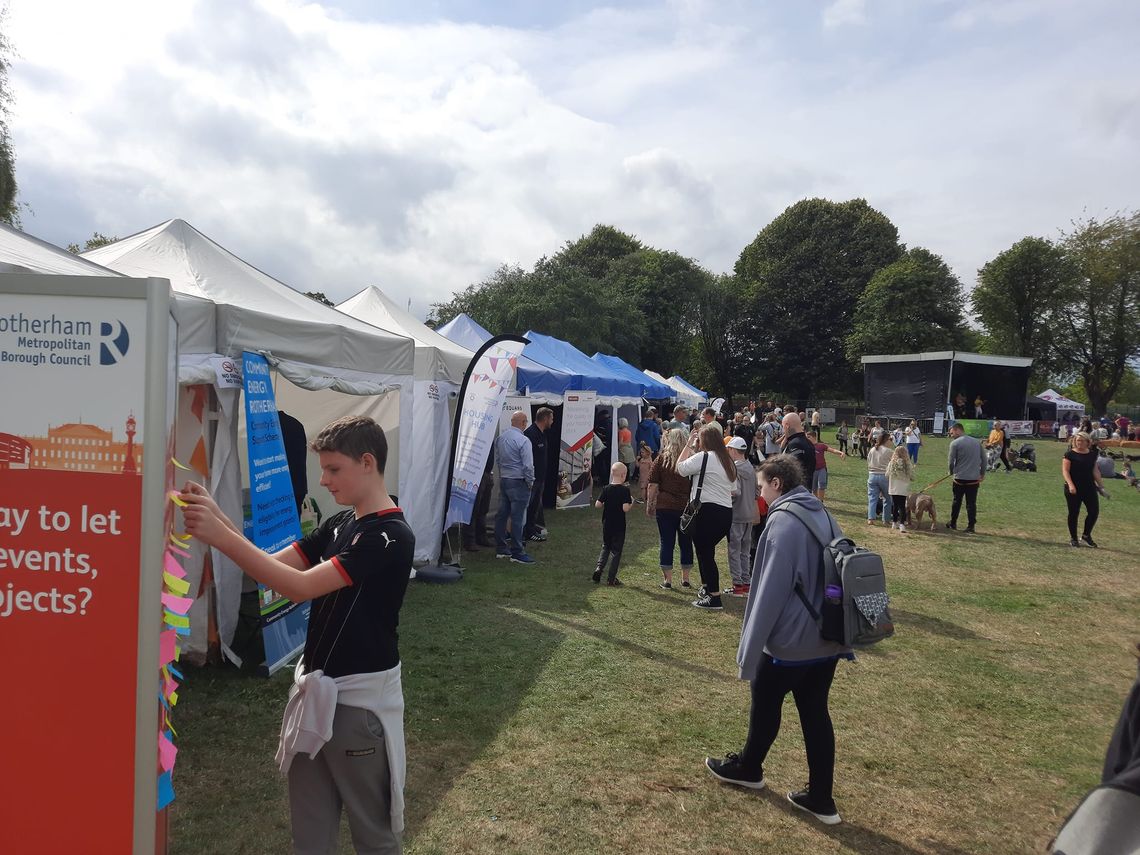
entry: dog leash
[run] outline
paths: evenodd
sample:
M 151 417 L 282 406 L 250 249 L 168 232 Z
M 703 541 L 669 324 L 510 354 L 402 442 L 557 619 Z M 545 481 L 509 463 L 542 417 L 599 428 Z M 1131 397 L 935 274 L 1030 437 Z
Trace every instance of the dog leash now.
M 924 493 L 934 487 L 951 477 L 951 474 L 947 474 L 941 478 L 921 489 L 918 493 Z

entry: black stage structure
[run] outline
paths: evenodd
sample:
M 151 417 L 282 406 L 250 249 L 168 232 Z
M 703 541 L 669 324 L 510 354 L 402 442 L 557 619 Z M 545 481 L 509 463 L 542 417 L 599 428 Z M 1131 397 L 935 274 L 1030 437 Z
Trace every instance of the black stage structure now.
M 869 414 L 894 418 L 930 419 L 935 413 L 945 413 L 960 395 L 966 404 L 955 409 L 955 418 L 975 418 L 974 401 L 980 395 L 984 400 L 983 412 L 985 417 L 1018 420 L 1025 418 L 1032 358 L 971 353 L 962 351 L 938 351 L 914 354 L 863 356 L 865 402 Z

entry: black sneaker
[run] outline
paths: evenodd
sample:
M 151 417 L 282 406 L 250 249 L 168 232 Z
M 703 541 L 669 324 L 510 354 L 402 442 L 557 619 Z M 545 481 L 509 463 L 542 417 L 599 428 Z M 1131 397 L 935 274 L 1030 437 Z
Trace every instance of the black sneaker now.
M 949 530 L 957 530 L 957 527 L 955 523 L 946 523 L 945 528 Z
M 714 777 L 723 782 L 757 790 L 764 789 L 766 785 L 762 770 L 752 773 L 745 770 L 741 763 L 737 754 L 729 752 L 723 760 L 707 757 L 705 763 L 706 767 Z
M 536 532 L 528 537 L 528 541 L 533 542 L 544 542 L 548 539 L 546 534 L 538 533 Z
M 592 581 L 596 584 L 600 582 L 602 573 L 600 569 L 594 572 L 591 577 Z
M 681 586 L 681 587 L 686 588 L 690 588 L 692 587 L 689 581 L 682 581 Z
M 710 610 L 724 610 L 720 595 L 714 596 L 705 594 L 692 602 L 693 606 L 701 609 Z
M 974 526 L 968 526 L 964 531 L 969 534 L 975 534 L 976 532 Z
M 820 803 L 812 799 L 807 789 L 788 793 L 788 800 L 797 808 L 811 814 L 826 825 L 836 825 L 841 822 L 841 818 L 837 811 L 834 800 L 830 800 L 827 804 Z
M 1075 548 L 1079 548 L 1081 546 L 1081 542 L 1074 538 L 1070 540 L 1070 546 Z
M 1093 540 L 1089 534 L 1083 534 L 1081 540 L 1085 543 L 1090 547 L 1097 548 L 1097 544 Z
M 666 590 L 672 590 L 672 584 L 669 582 L 662 582 L 659 587 Z
M 624 586 L 620 579 L 615 578 L 607 581 L 607 585 L 611 587 L 619 587 Z

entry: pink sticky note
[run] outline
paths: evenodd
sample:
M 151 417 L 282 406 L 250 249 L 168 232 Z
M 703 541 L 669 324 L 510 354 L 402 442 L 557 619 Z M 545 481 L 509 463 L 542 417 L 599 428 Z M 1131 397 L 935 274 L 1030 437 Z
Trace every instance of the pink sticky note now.
M 175 630 L 163 630 L 160 635 L 160 659 L 159 663 L 160 667 L 169 663 L 176 659 L 176 642 L 177 636 Z
M 164 554 L 164 569 L 177 578 L 185 578 L 186 572 L 172 551 L 169 548 Z
M 167 545 L 168 551 L 183 557 L 189 557 L 190 553 L 188 550 L 172 542 Z
M 172 694 L 176 692 L 180 684 L 170 676 L 164 676 L 163 683 L 163 692 L 165 697 L 169 700 Z
M 174 766 L 178 749 L 166 735 L 165 733 L 159 733 L 159 758 L 161 767 L 165 772 L 169 772 Z
M 161 596 L 162 603 L 174 614 L 182 616 L 186 615 L 194 602 L 193 598 L 187 597 L 181 597 L 165 591 Z

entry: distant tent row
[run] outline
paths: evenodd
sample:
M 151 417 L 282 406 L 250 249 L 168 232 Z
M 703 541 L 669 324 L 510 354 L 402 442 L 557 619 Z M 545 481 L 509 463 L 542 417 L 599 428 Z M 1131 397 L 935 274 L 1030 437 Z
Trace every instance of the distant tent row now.
M 597 393 L 596 410 L 608 413 L 607 433 L 611 440 L 618 435 L 618 421 L 626 418 L 632 426 L 642 419 L 645 401 L 682 401 L 695 403 L 708 399 L 703 393 L 685 383 L 682 388 L 649 372 L 643 372 L 616 356 L 597 353 L 590 357 L 568 342 L 531 330 L 523 334 L 529 341 L 519 362 L 516 374 L 516 390 L 535 404 L 560 405 L 566 392 L 591 391 Z M 492 338 L 492 334 L 463 312 L 439 328 L 439 332 L 456 342 L 473 349 Z M 618 461 L 618 442 L 608 441 L 610 463 Z M 548 488 L 555 479 L 548 480 Z
M 243 472 L 247 470 L 241 388 L 224 380 L 223 363 L 240 364 L 243 350 L 264 353 L 276 373 L 275 393 L 279 409 L 300 420 L 309 440 L 331 419 L 350 414 L 369 415 L 382 425 L 390 440 L 387 484 L 398 496 L 417 538 L 416 561 L 423 564 L 439 556 L 451 434 L 458 390 L 474 354 L 492 335 L 464 314 L 434 332 L 375 287 L 367 287 L 333 309 L 313 300 L 240 259 L 184 221 L 174 219 L 79 256 L 11 228 L 0 226 L 0 272 L 165 278 L 170 281 L 179 328 L 178 399 L 175 452 L 212 491 L 226 515 L 235 520 L 243 517 Z M 611 437 L 616 435 L 618 417 L 640 420 L 644 401 L 678 400 L 694 406 L 708 397 L 682 380 L 642 371 L 615 356 L 598 353 L 591 358 L 567 342 L 529 330 L 530 342 L 518 364 L 515 387 L 535 404 L 560 405 L 566 392 L 591 389 L 611 415 Z M 197 546 L 187 568 L 195 602 L 186 650 L 191 657 L 203 655 L 215 634 L 227 652 L 233 639 L 242 593 L 251 583 L 224 555 Z M 336 511 L 336 504 L 322 487 L 316 457 L 308 454 L 307 493 L 325 515 Z M 212 585 L 216 593 L 211 614 L 202 595 Z M 617 460 L 616 442 L 609 452 Z

